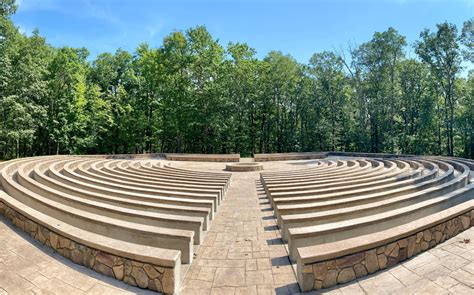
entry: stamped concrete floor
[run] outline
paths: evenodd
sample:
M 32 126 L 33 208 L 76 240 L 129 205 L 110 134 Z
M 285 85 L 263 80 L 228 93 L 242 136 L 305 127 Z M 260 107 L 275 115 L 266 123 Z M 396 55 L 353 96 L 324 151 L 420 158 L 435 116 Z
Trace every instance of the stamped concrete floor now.
M 182 294 L 272 294 L 276 292 L 280 294 L 288 294 L 300 292 L 296 282 L 296 278 L 280 235 L 268 200 L 260 183 L 258 172 L 233 173 L 231 185 L 211 227 L 198 251 L 194 261 L 187 273 L 182 290 Z
M 194 261 L 187 273 L 183 282 L 182 294 L 286 294 L 299 292 L 294 273 L 273 217 L 273 213 L 259 181 L 259 172 L 251 173 L 234 173 L 231 185 L 211 227 L 198 251 Z M 0 295 L 9 294 L 152 294 L 146 291 L 126 285 L 113 279 L 98 274 L 86 268 L 74 264 L 44 247 L 0 217 Z M 325 294 L 436 294 L 474 294 L 474 227 L 448 241 L 399 265 L 357 281 L 324 291 Z M 277 170 L 303 168 L 312 161 L 299 161 L 297 162 L 278 162 L 265 164 L 265 170 Z M 195 169 L 221 171 L 225 164 L 213 163 L 179 163 L 175 165 Z M 464 240 L 469 238 L 470 242 L 465 244 Z

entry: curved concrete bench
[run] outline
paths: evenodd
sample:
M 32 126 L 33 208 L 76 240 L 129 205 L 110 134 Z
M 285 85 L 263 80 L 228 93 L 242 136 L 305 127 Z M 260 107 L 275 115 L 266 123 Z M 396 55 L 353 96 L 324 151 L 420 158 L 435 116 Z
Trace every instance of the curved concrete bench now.
M 65 176 L 77 179 L 78 181 L 82 181 L 102 187 L 131 192 L 150 195 L 157 196 L 179 197 L 211 200 L 218 203 L 220 192 L 216 190 L 202 190 L 174 189 L 159 186 L 154 188 L 143 188 L 111 183 L 106 180 L 100 180 L 79 174 L 69 167 L 71 163 L 62 163 L 52 169 L 52 173 L 62 172 L 61 174 Z
M 92 175 L 86 168 L 85 170 L 83 165 L 91 162 L 77 161 L 72 161 L 64 165 L 63 169 L 69 173 L 76 173 L 83 176 L 85 178 L 105 186 L 116 187 L 117 185 L 122 187 L 126 190 L 131 190 L 133 191 L 142 189 L 159 191 L 160 190 L 166 190 L 177 191 L 185 193 L 193 193 L 214 194 L 221 198 L 223 192 L 221 188 L 208 186 L 206 187 L 196 185 L 192 186 L 179 185 L 169 182 L 156 182 L 152 184 L 144 184 L 136 183 L 132 177 L 127 181 L 119 179 L 116 177 L 108 177 L 101 175 Z
M 141 210 L 151 212 L 177 215 L 182 216 L 199 217 L 203 222 L 203 230 L 207 230 L 208 222 L 210 213 L 210 209 L 196 207 L 173 205 L 161 204 L 148 201 L 142 201 L 137 199 L 133 199 L 133 195 L 129 198 L 117 197 L 106 194 L 97 193 L 86 190 L 80 187 L 69 185 L 46 176 L 45 173 L 48 169 L 50 163 L 43 163 L 45 164 L 36 165 L 34 169 L 33 177 L 37 182 L 54 189 L 71 195 L 98 201 L 103 203 L 117 205 L 125 208 Z
M 171 163 L 164 164 L 163 166 L 158 167 L 156 163 L 150 163 L 150 166 L 147 166 L 143 165 L 143 162 L 138 162 L 140 163 L 140 167 L 144 167 L 161 170 L 160 169 L 160 168 L 165 171 L 177 173 L 180 173 L 188 175 L 197 175 L 210 176 L 215 177 L 219 179 L 223 179 L 230 180 L 232 174 L 231 173 L 223 172 L 217 172 L 201 171 L 197 170 L 185 169 L 177 167 L 172 166 Z
M 307 152 L 309 153 L 284 153 L 262 154 L 255 154 L 254 157 L 255 161 L 278 161 L 297 160 L 318 159 L 326 157 L 327 153 Z
M 216 193 L 220 195 L 224 194 L 223 188 L 218 186 L 212 186 L 193 184 L 179 184 L 169 181 L 151 181 L 141 180 L 129 177 L 123 177 L 102 172 L 103 173 L 95 173 L 91 168 L 93 162 L 89 161 L 81 161 L 79 162 L 71 163 L 66 166 L 65 169 L 71 169 L 78 174 L 91 178 L 104 181 L 109 183 L 125 185 L 131 187 L 154 189 L 160 188 L 173 189 L 192 192 L 201 190 L 210 193 Z
M 134 167 L 130 165 L 125 166 L 130 163 L 124 162 L 120 162 L 116 164 L 118 169 L 127 169 L 128 167 L 129 172 L 139 173 L 143 173 L 155 176 L 168 177 L 179 177 L 183 179 L 194 180 L 199 180 L 205 183 L 215 183 L 221 185 L 227 186 L 230 178 L 227 173 L 224 175 L 220 175 L 217 173 L 202 173 L 190 172 L 186 173 L 181 170 L 173 169 L 175 168 L 165 166 L 161 168 L 147 167 L 142 165 L 139 167 Z
M 228 171 L 239 172 L 248 172 L 259 171 L 263 170 L 263 165 L 260 163 L 255 163 L 251 162 L 253 163 L 237 163 L 227 164 L 225 169 Z
M 18 182 L 25 187 L 40 193 L 45 196 L 49 196 L 69 205 L 102 215 L 126 220 L 138 223 L 173 229 L 190 230 L 194 232 L 194 243 L 199 245 L 202 237 L 202 230 L 204 218 L 193 216 L 178 216 L 173 214 L 144 211 L 137 208 L 130 208 L 133 206 L 120 206 L 124 203 L 113 201 L 109 198 L 83 191 L 79 193 L 74 188 L 53 180 L 47 182 L 47 185 L 35 180 L 41 178 L 46 179 L 40 174 L 41 169 L 36 169 L 40 166 L 46 164 L 37 164 L 34 162 L 29 162 L 37 165 L 33 171 L 22 171 L 22 167 L 19 168 Z M 30 174 L 32 178 L 26 176 Z
M 337 222 L 307 227 L 295 228 L 289 230 L 289 247 L 290 257 L 293 261 L 297 259 L 297 248 L 304 246 L 315 245 L 328 242 L 350 238 L 356 236 L 386 229 L 405 223 L 453 206 L 468 200 L 472 197 L 472 190 L 465 191 L 460 189 L 454 190 L 453 186 L 457 187 L 466 183 L 467 178 L 464 177 L 432 189 L 434 191 L 441 191 L 438 196 L 404 207 L 366 217 L 360 217 L 346 221 Z M 417 194 L 424 194 L 422 192 Z
M 297 191 L 326 188 L 328 187 L 332 188 L 343 185 L 347 187 L 348 182 L 353 183 L 358 180 L 366 181 L 368 179 L 374 176 L 381 177 L 387 177 L 386 175 L 394 172 L 398 175 L 408 168 L 397 169 L 397 164 L 390 162 L 387 163 L 388 167 L 385 167 L 385 163 L 381 162 L 374 162 L 372 168 L 368 170 L 369 167 L 355 170 L 339 175 L 328 177 L 308 176 L 307 178 L 296 181 L 290 181 L 270 183 L 266 185 L 266 188 L 271 197 L 280 195 L 278 193 L 289 192 L 293 193 Z M 406 166 L 410 166 L 407 163 Z
M 300 173 L 295 172 L 293 175 L 282 175 L 264 176 L 266 183 L 278 182 L 287 181 L 293 181 L 301 179 L 304 179 L 309 176 L 315 177 L 327 175 L 331 173 L 334 173 L 342 171 L 349 170 L 352 168 L 358 168 L 359 166 L 358 162 L 354 161 L 347 161 L 349 162 L 341 161 L 337 161 L 335 164 L 328 166 L 328 168 L 322 170 L 315 168 L 312 172 L 311 170 Z
M 297 272 L 299 284 L 303 291 L 330 287 L 338 283 L 344 283 L 394 264 L 429 248 L 474 224 L 474 212 L 473 208 L 474 188 L 471 183 L 474 161 L 455 158 L 433 157 L 398 157 L 391 155 L 384 155 L 379 159 L 368 159 L 370 166 L 362 164 L 361 159 L 354 159 L 360 163 L 359 167 L 337 163 L 333 166 L 321 164 L 318 169 L 313 168 L 271 173 L 261 173 L 261 179 L 275 213 L 284 240 L 288 240 L 288 247 L 291 260 L 297 260 Z
M 128 174 L 116 171 L 106 171 L 110 169 L 103 167 L 106 162 L 102 161 L 95 161 L 89 165 L 86 164 L 88 173 L 94 175 L 85 175 L 87 176 L 96 177 L 97 175 L 106 177 L 109 179 L 116 179 L 121 180 L 132 181 L 136 183 L 140 183 L 154 185 L 154 184 L 159 185 L 164 182 L 167 183 L 171 183 L 175 186 L 181 187 L 179 186 L 185 187 L 189 186 L 194 187 L 205 187 L 203 188 L 212 187 L 220 188 L 223 186 L 219 184 L 206 184 L 196 181 L 188 181 L 180 179 L 168 179 L 160 177 L 141 176 L 133 175 Z M 76 173 L 83 174 L 81 170 Z
M 290 176 L 294 173 L 302 173 L 310 171 L 315 171 L 323 169 L 326 169 L 328 166 L 328 161 L 315 161 L 314 163 L 308 164 L 312 166 L 305 168 L 297 168 L 289 170 L 281 171 L 273 171 L 267 172 L 269 171 L 262 172 L 260 173 L 261 179 L 261 180 L 266 177 L 271 177 L 272 175 L 281 176 Z
M 89 184 L 80 180 L 83 177 L 72 172 L 73 177 L 60 173 L 54 166 L 50 167 L 46 175 L 52 178 L 64 183 L 74 186 L 79 186 L 90 191 L 109 194 L 114 196 L 128 198 L 132 197 L 138 199 L 154 202 L 169 204 L 191 206 L 207 208 L 217 211 L 217 197 L 215 196 L 180 194 L 161 195 L 161 192 L 157 193 L 152 191 L 147 191 L 146 193 L 140 192 L 127 192 L 117 189 L 110 189 L 105 187 Z M 65 163 L 54 164 L 57 165 L 62 165 Z
M 389 183 L 378 181 L 369 182 L 357 185 L 353 190 L 349 190 L 341 193 L 337 192 L 336 194 L 323 194 L 327 198 L 316 199 L 310 202 L 306 202 L 298 204 L 280 204 L 275 206 L 275 210 L 277 217 L 290 214 L 310 213 L 331 208 L 335 209 L 344 207 L 348 204 L 363 204 L 377 199 L 385 199 L 391 196 L 386 194 L 391 189 L 395 189 L 419 183 L 423 181 L 433 179 L 437 174 L 437 169 L 425 175 L 421 175 L 418 170 L 413 171 L 412 173 L 390 179 Z M 279 219 L 279 224 L 282 222 Z
M 184 181 L 187 183 L 203 183 L 213 185 L 226 185 L 227 181 L 225 180 L 215 180 L 215 181 L 211 178 L 202 178 L 190 176 L 184 176 L 168 174 L 164 172 L 158 173 L 151 171 L 136 171 L 124 168 L 119 166 L 117 162 L 107 162 L 101 169 L 113 174 L 118 174 L 118 175 L 134 177 L 142 179 L 150 180 L 157 179 L 165 179 L 171 181 Z
M 54 191 L 49 194 L 46 190 L 42 191 L 24 180 L 28 179 L 23 170 L 24 165 L 32 165 L 31 161 L 30 163 L 21 164 L 13 163 L 5 167 L 2 171 L 2 186 L 6 193 L 25 204 L 52 217 L 85 230 L 120 240 L 128 241 L 132 240 L 139 244 L 150 246 L 159 245 L 164 248 L 181 250 L 182 254 L 182 260 L 189 264 L 192 259 L 192 246 L 194 233 L 190 231 L 165 229 L 154 226 L 143 224 L 139 226 L 134 222 L 98 214 L 91 210 L 91 206 L 81 206 L 77 203 L 68 202 L 73 198 L 66 199 L 67 195 L 58 192 L 54 195 Z
M 281 171 L 275 172 L 260 172 L 261 179 L 265 179 L 269 180 L 273 178 L 291 178 L 293 174 L 296 176 L 304 174 L 316 173 L 325 171 L 329 172 L 333 169 L 339 169 L 341 165 L 345 166 L 343 161 L 338 161 L 329 160 L 325 161 L 319 161 L 313 166 L 306 168 L 289 170 L 280 172 Z
M 304 168 L 297 168 L 289 170 L 279 171 L 265 171 L 260 173 L 261 176 L 267 178 L 271 177 L 290 176 L 294 174 L 298 175 L 299 174 L 305 173 L 313 171 L 322 171 L 330 167 L 334 167 L 336 165 L 342 165 L 343 163 L 342 161 L 326 160 L 317 160 L 310 164 L 307 164 L 311 166 Z
M 385 162 L 376 160 L 359 160 L 363 165 L 356 169 L 348 171 L 344 173 L 340 174 L 332 174 L 330 170 L 324 174 L 320 174 L 310 173 L 303 178 L 295 179 L 289 177 L 282 181 L 274 181 L 273 183 L 269 182 L 265 176 L 264 180 L 267 184 L 268 189 L 275 189 L 287 187 L 300 186 L 308 186 L 334 182 L 338 179 L 342 179 L 347 180 L 348 176 L 352 179 L 357 179 L 363 176 L 370 176 L 373 174 L 377 174 L 386 170 L 391 171 L 397 167 L 396 163 L 388 161 Z
M 240 154 L 179 154 L 168 153 L 164 154 L 167 160 L 182 161 L 192 161 L 213 162 L 239 162 L 240 160 Z
M 407 184 L 416 184 L 420 182 L 420 179 L 425 179 L 435 177 L 435 170 L 434 172 L 427 175 L 419 176 L 422 178 L 416 178 L 413 180 L 407 180 L 384 185 L 352 190 L 346 187 L 342 189 L 346 191 L 339 191 L 338 188 L 334 189 L 325 189 L 312 191 L 303 196 L 295 195 L 288 197 L 285 196 L 281 197 L 273 197 L 273 203 L 278 204 L 291 204 L 306 203 L 315 201 L 319 201 L 345 198 L 355 196 L 360 196 L 380 192 L 388 197 L 394 195 L 387 194 L 390 192 L 397 194 L 406 193 L 406 190 L 400 190 Z M 453 169 L 445 173 L 441 176 L 440 180 L 445 180 L 448 178 L 453 176 Z M 416 189 L 416 187 L 408 187 L 404 189 Z M 398 190 L 392 191 L 389 190 L 394 188 Z
M 282 237 L 286 240 L 288 237 L 288 232 L 290 228 L 303 227 L 323 224 L 348 220 L 353 220 L 360 217 L 369 216 L 395 209 L 406 207 L 412 204 L 423 201 L 427 199 L 439 196 L 458 188 L 459 183 L 456 181 L 452 181 L 452 185 L 443 185 L 443 179 L 434 179 L 429 185 L 417 186 L 416 189 L 411 188 L 410 191 L 421 192 L 419 193 L 406 193 L 393 195 L 389 198 L 385 195 L 376 199 L 372 196 L 366 196 L 365 198 L 357 197 L 357 201 L 362 201 L 363 203 L 350 200 L 336 206 L 321 206 L 317 212 L 309 213 L 302 213 L 291 215 L 281 215 Z
M 140 161 L 106 160 L 102 157 L 47 156 L 14 160 L 0 164 L 0 213 L 45 245 L 52 248 L 65 257 L 105 275 L 111 276 L 130 284 L 170 294 L 178 293 L 181 277 L 181 263 L 191 264 L 193 256 L 193 244 L 199 244 L 213 214 L 224 195 L 230 181 L 230 174 L 195 171 L 166 167 L 152 170 L 154 161 L 144 159 Z M 135 273 L 137 269 L 146 275 L 149 279 L 139 281 Z
M 474 225 L 474 204 L 473 183 L 462 190 L 469 190 L 471 195 L 469 200 L 446 209 L 389 229 L 369 234 L 362 235 L 344 240 L 311 246 L 298 248 L 297 275 L 300 288 L 304 292 L 332 287 L 337 284 L 346 283 L 392 266 L 439 244 Z
M 158 280 L 162 288 L 147 286 L 151 289 L 169 294 L 174 294 L 180 290 L 181 270 L 180 251 L 142 245 L 131 242 L 115 239 L 79 228 L 43 213 L 21 202 L 0 190 L 0 211 L 17 226 L 45 245 L 52 248 L 63 256 L 78 264 L 83 265 L 105 275 L 130 283 L 134 280 L 133 275 L 122 270 L 128 266 L 131 270 L 131 265 L 142 265 L 142 269 L 153 269 L 162 271 L 162 275 L 158 277 L 149 277 L 150 281 Z

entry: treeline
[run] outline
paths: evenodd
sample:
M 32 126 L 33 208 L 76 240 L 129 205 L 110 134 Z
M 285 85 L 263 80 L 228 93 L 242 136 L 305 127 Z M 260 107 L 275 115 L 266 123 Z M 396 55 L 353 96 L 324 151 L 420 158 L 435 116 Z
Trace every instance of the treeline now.
M 169 34 L 158 49 L 141 44 L 133 54 L 119 49 L 114 53 L 102 53 L 90 62 L 85 48 L 53 47 L 36 31 L 30 36 L 22 35 L 9 18 L 16 8 L 13 0 L 2 0 L 0 8 L 0 157 L 7 158 L 22 156 L 53 154 L 176 152 L 191 153 L 240 153 L 244 155 L 267 152 L 320 151 L 352 151 L 452 155 L 474 158 L 474 71 L 465 74 L 464 66 L 472 67 L 474 60 L 474 19 L 467 20 L 461 29 L 450 23 L 439 23 L 434 31 L 424 30 L 415 44 L 408 45 L 404 37 L 392 28 L 374 34 L 371 40 L 343 51 L 315 53 L 307 64 L 298 63 L 294 58 L 276 51 L 270 53 L 262 60 L 257 59 L 255 50 L 246 44 L 231 43 L 224 47 L 201 26 Z M 411 58 L 406 54 L 410 47 L 417 57 Z

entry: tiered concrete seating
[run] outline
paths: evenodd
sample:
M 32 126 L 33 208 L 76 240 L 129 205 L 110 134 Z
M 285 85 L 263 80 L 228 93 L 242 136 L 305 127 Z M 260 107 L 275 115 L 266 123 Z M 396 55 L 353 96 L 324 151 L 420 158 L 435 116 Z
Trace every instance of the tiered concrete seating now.
M 318 276 L 319 262 L 324 262 L 324 267 L 332 265 L 330 259 L 334 260 L 335 265 L 343 265 L 347 255 L 356 255 L 360 252 L 384 245 L 423 230 L 438 223 L 446 222 L 447 217 L 459 216 L 471 210 L 474 198 L 474 184 L 470 183 L 474 166 L 472 161 L 454 158 L 430 157 L 420 157 L 398 158 L 388 156 L 383 158 L 356 158 L 340 160 L 330 166 L 328 160 L 323 160 L 314 168 L 281 172 L 261 173 L 261 178 L 275 212 L 281 232 L 283 240 L 288 242 L 289 258 L 297 262 L 299 281 L 303 291 L 325 287 L 355 279 L 357 271 L 345 269 L 343 274 L 336 273 L 336 279 L 330 280 Z M 367 266 L 361 267 L 358 274 L 367 273 Z M 435 241 L 428 240 L 427 248 L 434 246 Z M 397 257 L 398 261 L 408 257 Z M 468 220 L 463 226 L 470 225 Z M 331 267 L 322 271 L 327 272 Z
M 55 156 L 30 158 L 9 161 L 1 164 L 1 185 L 3 191 L 0 195 L 0 203 L 9 208 L 8 212 L 18 214 L 13 220 L 25 219 L 24 223 L 34 223 L 36 227 L 42 226 L 50 233 L 42 240 L 49 246 L 56 247 L 59 243 L 54 242 L 48 237 L 55 235 L 67 239 L 69 244 L 77 242 L 79 248 L 100 251 L 118 258 L 104 266 L 98 262 L 88 266 L 100 272 L 142 287 L 149 287 L 152 281 L 161 277 L 161 282 L 155 284 L 151 289 L 168 293 L 177 292 L 179 288 L 181 263 L 188 264 L 192 262 L 195 245 L 199 245 L 210 225 L 213 215 L 225 194 L 230 181 L 230 174 L 193 171 L 169 167 L 153 166 L 151 160 L 132 161 L 128 160 L 106 160 L 98 158 Z M 139 263 L 148 277 L 146 286 L 138 273 L 123 274 L 123 261 L 118 259 L 128 259 L 134 263 Z M 76 254 L 76 248 L 68 250 L 57 249 L 76 262 L 87 265 L 82 259 L 84 253 Z M 146 268 L 144 263 L 159 267 L 170 268 L 171 274 L 165 275 L 161 270 Z M 110 268 L 122 266 L 122 272 L 118 274 Z

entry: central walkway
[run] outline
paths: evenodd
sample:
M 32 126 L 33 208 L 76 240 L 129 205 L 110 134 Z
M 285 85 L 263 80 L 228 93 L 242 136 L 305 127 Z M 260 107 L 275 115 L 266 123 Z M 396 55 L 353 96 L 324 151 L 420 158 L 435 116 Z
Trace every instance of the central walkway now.
M 182 294 L 288 294 L 300 292 L 296 282 L 296 278 L 276 224 L 276 220 L 273 216 L 273 212 L 259 180 L 259 172 L 244 172 L 240 173 L 233 173 L 230 187 L 211 227 L 198 251 L 194 261 L 188 271 L 183 283 Z

